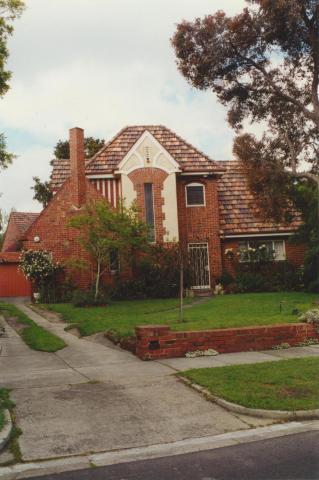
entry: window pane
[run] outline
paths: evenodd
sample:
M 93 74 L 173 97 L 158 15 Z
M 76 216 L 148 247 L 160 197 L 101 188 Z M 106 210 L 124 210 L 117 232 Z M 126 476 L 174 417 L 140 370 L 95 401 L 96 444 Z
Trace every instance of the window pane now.
M 119 271 L 119 254 L 118 249 L 114 248 L 115 249 L 111 250 L 109 258 L 110 266 L 110 271 Z
M 191 185 L 193 186 L 188 186 L 186 187 L 187 199 L 187 205 L 204 205 L 204 187 L 201 185 Z
M 286 260 L 285 259 L 285 254 L 284 245 L 284 241 L 282 240 L 276 240 L 278 241 L 274 241 L 275 256 L 275 260 L 278 261 Z
M 155 241 L 155 221 L 154 214 L 153 193 L 153 187 L 152 183 L 145 183 L 144 186 L 144 190 L 145 212 L 145 220 L 147 224 L 150 228 L 150 241 Z

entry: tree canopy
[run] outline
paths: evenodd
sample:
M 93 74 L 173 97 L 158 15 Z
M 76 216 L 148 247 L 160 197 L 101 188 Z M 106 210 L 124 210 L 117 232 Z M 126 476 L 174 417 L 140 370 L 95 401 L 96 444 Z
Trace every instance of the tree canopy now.
M 7 68 L 7 61 L 9 56 L 9 52 L 7 44 L 9 36 L 13 33 L 13 21 L 21 15 L 25 7 L 23 0 L 0 0 L 0 97 L 3 97 L 10 87 L 9 81 L 10 81 L 12 74 Z M 5 135 L 1 132 L 0 137 L 0 168 L 6 168 L 12 161 L 15 156 L 7 151 Z
M 244 162 L 261 206 L 269 205 L 268 213 L 278 216 L 289 204 L 285 195 L 289 182 L 288 176 L 307 178 L 319 184 L 319 99 L 318 95 L 319 73 L 319 0 L 246 0 L 248 5 L 240 14 L 229 18 L 222 10 L 192 22 L 184 21 L 179 24 L 172 40 L 177 59 L 178 68 L 187 80 L 196 88 L 213 90 L 220 102 L 228 108 L 228 122 L 238 133 L 234 145 L 234 153 Z M 258 139 L 254 135 L 241 131 L 248 123 L 259 123 L 264 130 L 262 137 Z M 273 201 L 278 195 L 283 199 L 283 203 Z M 271 189 L 275 194 L 269 197 L 268 193 Z M 271 182 L 275 177 L 277 182 Z
M 136 251 L 147 249 L 149 242 L 149 229 L 145 222 L 141 219 L 137 208 L 133 205 L 127 208 L 122 205 L 117 209 L 112 208 L 107 202 L 101 200 L 87 203 L 84 210 L 72 218 L 69 223 L 70 227 L 79 230 L 78 242 L 85 249 L 94 265 L 95 273 L 95 300 L 99 296 L 100 282 L 103 275 L 110 268 L 113 255 L 113 260 L 121 259 L 123 270 L 123 263 L 129 263 L 134 260 Z M 77 260 L 74 265 L 83 266 Z
M 84 140 L 85 157 L 88 159 L 92 157 L 105 145 L 105 140 L 92 137 L 86 137 Z M 68 140 L 59 140 L 56 145 L 54 149 L 54 154 L 55 158 L 60 159 L 67 159 L 70 157 L 69 142 Z
M 46 181 L 45 182 L 41 182 L 40 178 L 36 176 L 34 178 L 33 176 L 34 184 L 30 189 L 34 190 L 34 194 L 33 199 L 34 199 L 40 202 L 44 208 L 45 208 L 53 196 L 53 193 L 50 186 L 50 182 Z

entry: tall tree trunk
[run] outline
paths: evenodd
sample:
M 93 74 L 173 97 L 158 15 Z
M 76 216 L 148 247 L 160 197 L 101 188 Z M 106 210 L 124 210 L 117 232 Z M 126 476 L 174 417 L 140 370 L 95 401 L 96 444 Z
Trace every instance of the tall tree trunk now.
M 99 293 L 99 286 L 101 271 L 101 262 L 102 261 L 98 260 L 97 265 L 97 270 L 95 286 L 95 293 L 94 298 L 96 301 Z

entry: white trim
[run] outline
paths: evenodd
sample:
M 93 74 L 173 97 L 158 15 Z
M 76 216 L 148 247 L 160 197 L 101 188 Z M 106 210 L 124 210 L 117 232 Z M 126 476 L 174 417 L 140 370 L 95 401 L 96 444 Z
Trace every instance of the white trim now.
M 206 207 L 206 201 L 205 188 L 205 184 L 201 183 L 193 182 L 185 185 L 185 199 L 186 207 L 189 208 L 202 207 Z M 201 186 L 203 189 L 203 195 L 204 203 L 202 204 L 188 204 L 187 195 L 187 188 L 194 186 Z
M 100 175 L 86 175 L 86 178 L 91 179 L 106 179 L 115 178 L 115 175 L 111 174 L 104 174 Z
M 289 232 L 285 233 L 275 233 L 255 234 L 248 234 L 228 235 L 224 235 L 226 236 L 221 235 L 222 240 L 223 239 L 236 238 L 246 238 L 248 239 L 254 237 L 272 237 L 291 236 L 295 234 L 294 232 Z
M 184 172 L 180 174 L 181 178 L 182 176 L 185 177 L 194 177 L 196 175 L 214 175 L 215 172 Z
M 160 152 L 164 154 L 172 165 L 173 169 L 172 170 L 168 170 L 162 167 L 156 167 L 155 160 L 154 163 L 153 168 L 159 168 L 169 174 L 179 172 L 181 171 L 179 165 L 169 153 L 148 130 L 145 130 L 143 134 L 139 138 L 124 157 L 119 164 L 116 173 L 122 174 L 123 173 L 128 174 L 135 170 L 139 168 L 144 168 L 144 162 L 137 150 L 140 145 L 142 144 L 145 139 L 149 139 L 159 148 Z M 133 167 L 127 171 L 123 170 L 123 168 L 133 153 L 138 156 L 140 161 L 142 161 L 142 165 Z M 156 159 L 160 155 L 156 154 Z
M 205 171 L 201 172 L 184 172 L 180 173 L 180 176 L 197 176 L 210 175 L 221 174 L 225 172 L 213 171 L 215 172 L 208 171 Z

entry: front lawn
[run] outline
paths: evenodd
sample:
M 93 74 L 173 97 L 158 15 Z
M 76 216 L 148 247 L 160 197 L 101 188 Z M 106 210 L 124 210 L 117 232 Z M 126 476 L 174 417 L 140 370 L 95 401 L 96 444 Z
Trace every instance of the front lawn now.
M 215 395 L 229 401 L 246 407 L 273 410 L 310 410 L 319 408 L 319 357 L 308 357 L 255 364 L 195 369 L 184 372 L 180 375 L 186 377 L 194 383 L 201 385 Z
M 16 306 L 11 304 L 6 304 L 0 303 L 0 311 L 6 318 L 10 325 L 18 331 L 22 338 L 29 347 L 35 350 L 50 352 L 54 352 L 63 348 L 66 346 L 65 342 L 60 338 L 52 333 L 39 326 Z
M 188 300 L 188 306 L 184 312 L 184 323 L 178 323 L 178 299 L 165 299 L 112 302 L 109 306 L 103 307 L 80 308 L 67 304 L 53 304 L 46 306 L 51 310 L 61 314 L 64 320 L 78 325 L 81 335 L 90 335 L 97 332 L 112 330 L 121 336 L 134 335 L 134 328 L 139 325 L 152 324 L 167 324 L 174 330 L 198 330 L 263 325 L 298 322 L 298 312 L 302 313 L 311 308 L 312 303 L 318 295 L 299 292 L 290 292 L 286 293 L 263 293 L 228 295 L 212 297 L 203 303 L 197 304 Z

